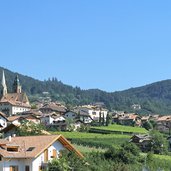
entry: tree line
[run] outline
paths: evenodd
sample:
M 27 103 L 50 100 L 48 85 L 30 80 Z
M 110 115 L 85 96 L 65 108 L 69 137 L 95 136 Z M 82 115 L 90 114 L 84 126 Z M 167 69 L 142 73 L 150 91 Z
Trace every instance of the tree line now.
M 135 112 L 141 114 L 158 113 L 162 114 L 166 114 L 171 113 L 171 80 L 166 80 L 140 87 L 136 88 L 132 88 L 124 91 L 112 92 L 107 92 L 97 89 L 82 90 L 80 87 L 73 87 L 65 84 L 60 81 L 55 77 L 42 81 L 34 79 L 30 77 L 9 71 L 10 70 L 5 70 L 6 79 L 7 81 L 8 91 L 11 92 L 12 88 L 13 81 L 16 75 L 18 74 L 23 89 L 29 96 L 31 102 L 35 101 L 37 98 L 42 96 L 42 92 L 49 92 L 50 97 L 54 100 L 61 101 L 67 105 L 71 107 L 77 105 L 90 104 L 96 102 L 103 102 L 109 110 L 123 110 L 129 112 Z M 141 104 L 141 110 L 135 110 L 130 107 L 134 104 Z M 2 68 L 0 69 L 0 75 L 2 75 Z

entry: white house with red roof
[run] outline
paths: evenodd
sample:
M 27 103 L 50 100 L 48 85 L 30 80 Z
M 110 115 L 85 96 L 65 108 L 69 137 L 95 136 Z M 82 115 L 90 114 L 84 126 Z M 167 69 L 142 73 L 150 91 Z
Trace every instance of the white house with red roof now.
M 40 171 L 46 168 L 47 166 L 48 161 L 52 160 L 54 158 L 59 158 L 60 156 L 60 151 L 66 149 L 75 152 L 78 156 L 82 158 L 83 156 L 80 152 L 73 147 L 62 135 L 48 135 L 44 136 L 36 136 L 14 137 L 9 137 L 6 139 L 0 139 L 0 171 Z

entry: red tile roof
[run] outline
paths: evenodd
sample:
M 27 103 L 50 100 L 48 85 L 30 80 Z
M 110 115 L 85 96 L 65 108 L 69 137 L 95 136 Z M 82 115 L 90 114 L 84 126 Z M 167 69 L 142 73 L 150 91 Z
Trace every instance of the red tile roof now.
M 15 106 L 20 106 L 29 108 L 32 106 L 30 106 L 28 98 L 26 94 L 24 93 L 9 93 L 7 94 L 1 98 L 0 102 L 3 103 L 9 103 Z
M 10 141 L 6 139 L 0 139 L 0 155 L 5 158 L 35 158 L 41 154 L 46 149 L 50 146 L 56 141 L 59 141 L 65 147 L 69 150 L 72 151 L 74 151 L 78 156 L 83 157 L 83 155 L 70 144 L 68 140 L 67 140 L 61 135 L 43 135 L 39 136 L 32 136 L 16 137 L 12 137 Z M 7 147 L 10 147 L 8 146 L 13 146 L 18 147 L 18 152 L 11 152 L 7 151 Z M 27 150 L 31 147 L 34 147 L 34 149 L 30 151 Z

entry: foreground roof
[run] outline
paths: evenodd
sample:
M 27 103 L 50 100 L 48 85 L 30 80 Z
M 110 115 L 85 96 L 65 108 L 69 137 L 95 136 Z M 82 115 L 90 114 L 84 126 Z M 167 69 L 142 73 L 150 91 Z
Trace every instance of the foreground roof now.
M 53 144 L 55 141 L 59 141 L 64 147 L 70 151 L 74 151 L 78 156 L 83 157 L 83 155 L 70 144 L 68 140 L 61 135 L 43 135 L 39 136 L 30 136 L 16 137 L 12 137 L 10 142 L 8 139 L 0 139 L 0 155 L 5 158 L 35 158 L 40 155 L 43 151 Z M 15 152 L 7 151 L 7 147 L 11 147 L 10 146 L 18 147 L 18 152 Z M 31 149 L 33 150 L 28 150 Z

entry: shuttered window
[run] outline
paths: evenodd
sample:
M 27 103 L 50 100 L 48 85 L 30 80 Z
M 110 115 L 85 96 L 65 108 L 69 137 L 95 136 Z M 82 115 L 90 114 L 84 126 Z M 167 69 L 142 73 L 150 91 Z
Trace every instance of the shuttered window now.
M 10 166 L 10 171 L 19 171 L 18 166 Z

